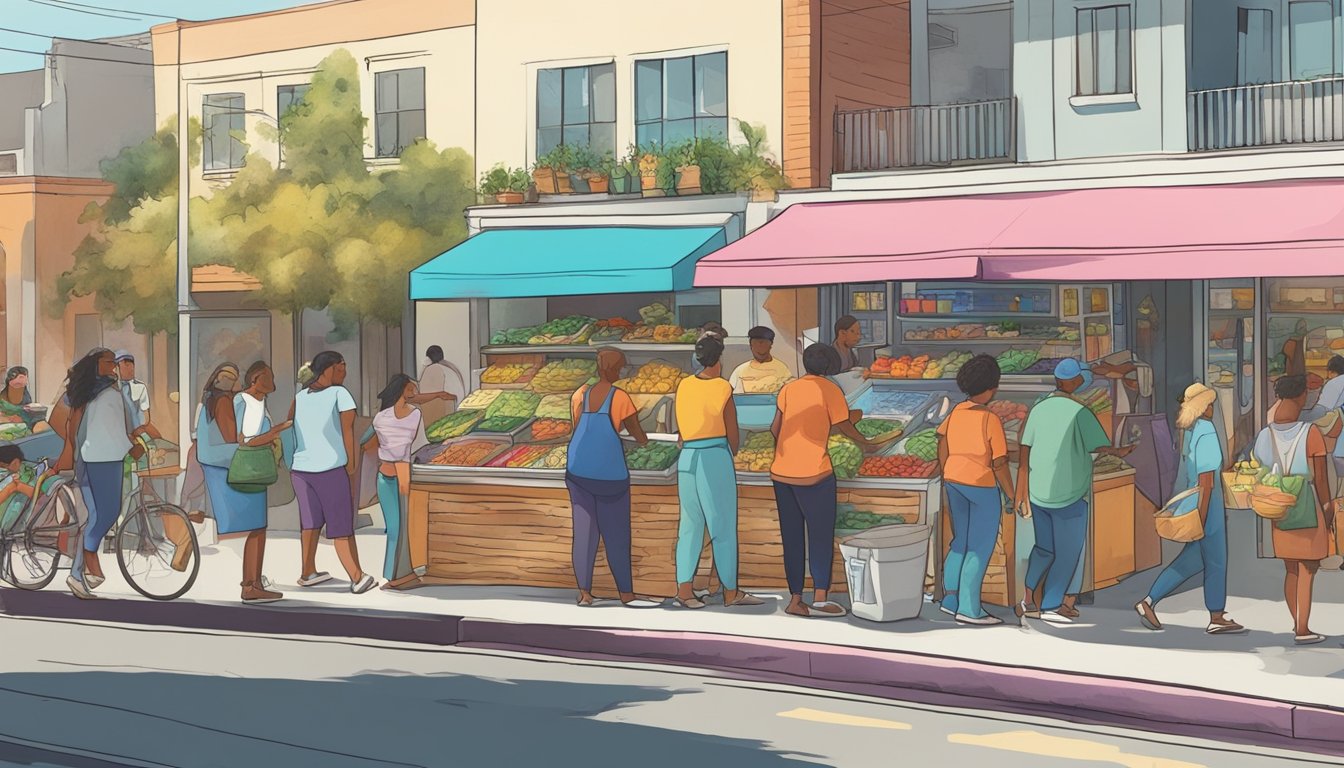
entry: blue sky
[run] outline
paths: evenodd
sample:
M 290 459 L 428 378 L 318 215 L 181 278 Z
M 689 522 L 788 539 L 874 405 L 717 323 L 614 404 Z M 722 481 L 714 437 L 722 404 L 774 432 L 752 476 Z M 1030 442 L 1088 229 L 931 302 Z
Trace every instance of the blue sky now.
M 40 68 L 43 64 L 41 53 L 48 48 L 51 36 L 85 39 L 138 33 L 176 18 L 196 20 L 211 19 L 308 4 L 316 0 L 0 0 L 0 61 L 0 73 Z M 6 49 L 39 52 L 24 53 Z

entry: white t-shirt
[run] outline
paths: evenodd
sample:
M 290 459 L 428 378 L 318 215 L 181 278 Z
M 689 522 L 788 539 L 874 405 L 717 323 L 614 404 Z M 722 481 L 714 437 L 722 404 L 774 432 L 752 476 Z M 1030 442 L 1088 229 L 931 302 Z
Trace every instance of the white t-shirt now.
M 414 452 L 428 444 L 425 434 L 424 420 L 420 411 L 413 408 L 405 419 L 396 418 L 395 408 L 387 408 L 374 416 L 373 425 L 379 440 L 378 456 L 382 462 L 410 462 Z
M 86 463 L 122 462 L 132 447 L 128 433 L 129 427 L 126 401 L 119 387 L 107 386 L 85 407 L 80 426 L 79 457 Z
M 767 363 L 760 363 L 753 359 L 737 367 L 730 376 L 729 382 L 734 392 L 743 393 L 776 392 L 792 375 L 786 364 L 776 358 Z
M 296 448 L 291 469 L 298 472 L 317 473 L 345 467 L 348 461 L 341 423 L 341 414 L 356 410 L 356 405 L 350 393 L 343 386 L 331 386 L 317 392 L 305 389 L 296 394 L 295 403 L 294 428 L 296 440 Z
M 134 379 L 128 382 L 122 382 L 122 386 L 126 389 L 128 398 L 141 414 L 150 410 L 150 400 L 147 385 L 140 381 Z
M 238 426 L 240 436 L 245 440 L 257 437 L 262 433 L 262 428 L 266 415 L 266 408 L 264 402 L 255 398 L 246 392 L 241 392 L 239 396 L 243 404 L 243 413 L 241 422 Z

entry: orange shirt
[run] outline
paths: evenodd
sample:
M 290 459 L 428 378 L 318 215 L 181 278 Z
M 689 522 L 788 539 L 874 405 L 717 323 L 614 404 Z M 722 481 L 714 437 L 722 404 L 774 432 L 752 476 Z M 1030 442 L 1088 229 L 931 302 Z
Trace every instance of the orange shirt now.
M 1007 457 L 1006 437 L 1001 417 L 967 400 L 957 405 L 938 428 L 937 433 L 946 441 L 948 455 L 943 474 L 944 481 L 975 487 L 994 487 L 996 483 L 992 467 L 992 461 Z
M 623 422 L 630 416 L 636 414 L 637 410 L 630 397 L 625 391 L 618 388 L 614 388 L 610 410 L 611 419 L 617 432 L 621 431 Z M 593 410 L 586 401 L 586 396 L 591 387 L 585 385 L 575 392 L 571 399 L 571 410 L 575 426 L 577 426 L 579 412 L 585 410 Z M 601 402 L 594 404 L 600 409 Z
M 842 390 L 827 378 L 809 375 L 784 385 L 777 398 L 777 408 L 782 417 L 771 473 L 774 479 L 798 485 L 806 485 L 832 474 L 833 468 L 827 449 L 831 427 L 849 421 L 849 409 Z

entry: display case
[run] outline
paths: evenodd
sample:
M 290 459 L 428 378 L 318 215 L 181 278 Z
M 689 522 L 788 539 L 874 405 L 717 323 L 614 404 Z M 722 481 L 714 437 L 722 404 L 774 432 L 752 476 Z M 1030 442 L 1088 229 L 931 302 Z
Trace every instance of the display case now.
M 1227 456 L 1239 456 L 1246 450 L 1255 434 L 1255 313 L 1257 307 L 1255 281 L 1249 280 L 1211 280 L 1209 287 L 1207 317 L 1208 338 L 1206 356 L 1206 383 L 1217 391 L 1216 411 L 1228 443 L 1225 449 Z

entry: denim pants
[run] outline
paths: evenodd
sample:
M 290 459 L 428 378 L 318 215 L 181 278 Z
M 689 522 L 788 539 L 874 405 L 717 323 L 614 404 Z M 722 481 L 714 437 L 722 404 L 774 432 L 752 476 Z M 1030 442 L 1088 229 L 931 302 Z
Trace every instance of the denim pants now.
M 981 594 L 986 571 L 998 539 L 1003 505 L 998 486 L 978 487 L 948 482 L 946 488 L 953 535 L 943 569 L 943 583 L 945 595 L 941 605 L 953 613 L 979 619 L 987 614 L 981 604 Z
M 784 483 L 777 480 L 773 482 L 781 533 L 786 579 L 791 595 L 802 595 L 805 569 L 810 566 L 814 589 L 826 591 L 830 590 L 834 556 L 835 525 L 837 514 L 837 486 L 836 477 L 832 475 L 810 487 Z
M 737 487 L 732 455 L 726 438 L 687 441 L 680 455 L 678 465 L 678 493 L 680 505 L 680 517 L 676 551 L 676 577 L 679 585 L 692 582 L 699 564 L 706 528 L 709 532 L 715 568 L 723 588 L 728 591 L 736 590 L 738 566 L 737 503 Z
M 83 582 L 84 551 L 98 552 L 102 541 L 117 522 L 121 511 L 123 483 L 123 462 L 80 462 L 76 466 L 76 478 L 88 516 L 82 536 L 82 546 L 77 550 L 71 575 Z
M 566 483 L 571 502 L 573 521 L 572 562 L 578 588 L 586 593 L 591 591 L 595 561 L 600 538 L 605 547 L 606 557 L 619 593 L 626 594 L 633 592 L 631 552 L 631 500 L 629 480 L 593 480 L 566 474 Z
M 1036 541 L 1029 558 L 1025 581 L 1028 590 L 1032 590 L 1043 583 L 1044 587 L 1040 610 L 1053 611 L 1058 609 L 1072 583 L 1085 546 L 1088 529 L 1088 503 L 1085 497 L 1063 508 L 1051 508 L 1032 503 L 1033 525 Z
M 1226 609 L 1228 548 L 1225 514 L 1211 508 L 1205 527 L 1204 537 L 1197 541 L 1186 543 L 1180 553 L 1158 576 L 1148 594 L 1151 603 L 1155 606 L 1196 575 L 1203 571 L 1203 592 L 1206 609 L 1213 614 Z
M 393 581 L 411 576 L 413 572 L 410 557 L 410 545 L 408 531 L 407 511 L 408 507 L 406 497 L 401 495 L 398 480 L 395 476 L 389 477 L 380 472 L 377 476 L 377 493 L 386 528 L 386 551 L 384 565 L 384 578 L 388 581 Z

